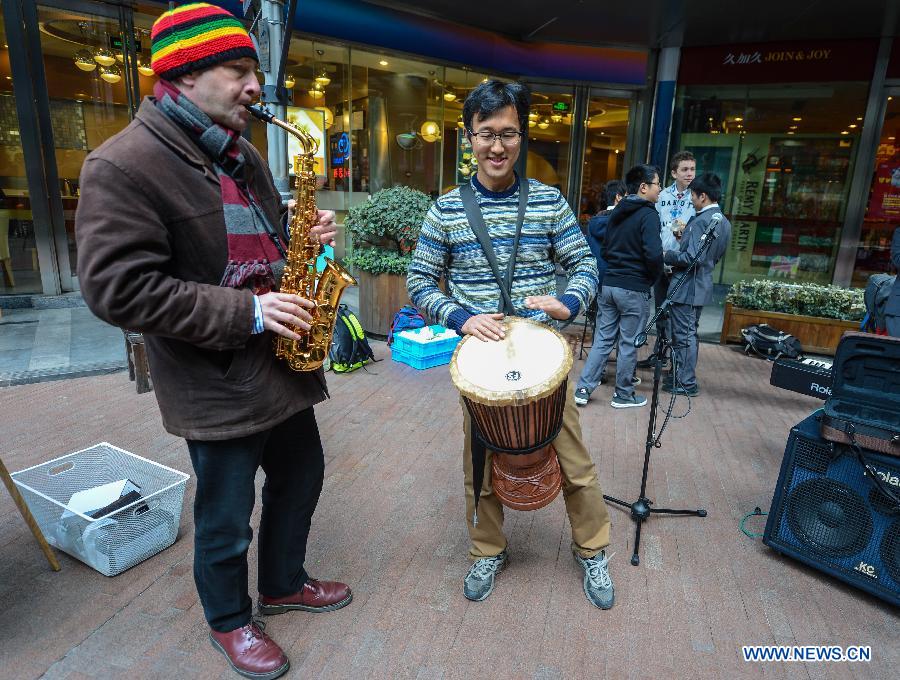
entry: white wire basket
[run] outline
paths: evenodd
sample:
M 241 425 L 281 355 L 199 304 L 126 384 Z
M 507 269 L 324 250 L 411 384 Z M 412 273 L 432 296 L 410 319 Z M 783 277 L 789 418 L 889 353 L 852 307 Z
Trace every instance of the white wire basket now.
M 185 488 L 188 475 L 104 442 L 90 447 L 11 474 L 49 543 L 92 567 L 106 576 L 115 576 L 175 543 L 179 526 Z M 92 517 L 68 506 L 74 494 L 120 480 L 128 480 L 139 488 L 140 498 L 105 515 Z

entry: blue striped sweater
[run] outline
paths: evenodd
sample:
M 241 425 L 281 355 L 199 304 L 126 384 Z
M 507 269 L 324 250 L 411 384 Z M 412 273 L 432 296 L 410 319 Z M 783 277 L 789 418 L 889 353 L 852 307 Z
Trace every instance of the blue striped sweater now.
M 500 290 L 479 242 L 468 224 L 458 187 L 440 197 L 427 212 L 408 273 L 408 289 L 412 302 L 422 311 L 445 326 L 458 331 L 471 315 L 496 312 L 500 303 Z M 559 191 L 530 178 L 527 209 L 520 239 L 512 285 L 512 299 L 517 315 L 543 322 L 551 321 L 545 312 L 526 308 L 525 297 L 557 294 L 554 257 L 560 262 L 570 278 L 566 290 L 560 298 L 575 317 L 579 309 L 588 305 L 598 287 L 597 264 L 571 210 Z M 491 193 L 473 177 L 472 183 L 497 260 L 501 274 L 505 274 L 511 254 L 518 212 L 519 188 L 518 180 L 509 190 Z M 442 277 L 447 277 L 449 296 L 440 289 L 439 282 Z

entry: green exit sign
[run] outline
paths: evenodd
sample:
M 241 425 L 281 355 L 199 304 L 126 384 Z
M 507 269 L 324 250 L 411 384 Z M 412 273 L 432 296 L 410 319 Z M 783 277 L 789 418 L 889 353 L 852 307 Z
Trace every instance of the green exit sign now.
M 109 48 L 115 51 L 119 51 L 123 50 L 123 37 L 116 35 L 109 35 Z M 135 41 L 135 48 L 137 52 L 141 52 L 141 45 L 140 41 Z
M 553 111 L 560 112 L 564 113 L 569 111 L 569 103 L 562 101 L 557 101 L 552 104 Z

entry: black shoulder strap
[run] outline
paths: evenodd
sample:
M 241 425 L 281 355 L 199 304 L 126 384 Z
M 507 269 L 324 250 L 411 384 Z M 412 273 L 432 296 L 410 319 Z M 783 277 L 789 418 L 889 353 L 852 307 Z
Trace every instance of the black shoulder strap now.
M 511 289 L 518 247 L 526 210 L 529 186 L 527 179 L 521 178 L 519 185 L 519 204 L 515 235 L 505 280 L 501 277 L 496 256 L 489 237 L 484 221 L 483 216 L 470 183 L 463 184 L 460 188 L 460 194 L 469 224 L 484 252 L 501 292 L 501 299 L 497 310 L 509 315 L 515 315 L 515 309 L 511 299 Z

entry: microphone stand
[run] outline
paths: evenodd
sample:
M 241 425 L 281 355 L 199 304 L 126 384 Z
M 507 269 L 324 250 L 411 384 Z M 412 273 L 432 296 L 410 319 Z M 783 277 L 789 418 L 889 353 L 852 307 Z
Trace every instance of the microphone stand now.
M 607 495 L 602 496 L 609 502 L 630 509 L 632 518 L 636 521 L 634 546 L 630 564 L 637 566 L 640 560 L 639 552 L 642 524 L 650 518 L 651 514 L 680 515 L 707 517 L 706 509 L 700 508 L 695 510 L 660 508 L 651 507 L 653 503 L 646 495 L 646 489 L 652 448 L 661 446 L 655 432 L 662 368 L 665 363 L 667 355 L 671 354 L 672 344 L 667 335 L 668 310 L 672 303 L 672 297 L 682 286 L 693 271 L 716 237 L 716 227 L 721 219 L 714 218 L 701 239 L 701 246 L 663 302 L 657 308 L 656 312 L 633 342 L 638 349 L 646 344 L 648 334 L 660 318 L 664 316 L 664 322 L 659 340 L 659 350 L 655 358 L 652 396 L 644 458 L 641 485 L 638 499 L 632 503 Z M 673 389 L 675 388 L 674 375 L 675 362 L 673 357 Z

